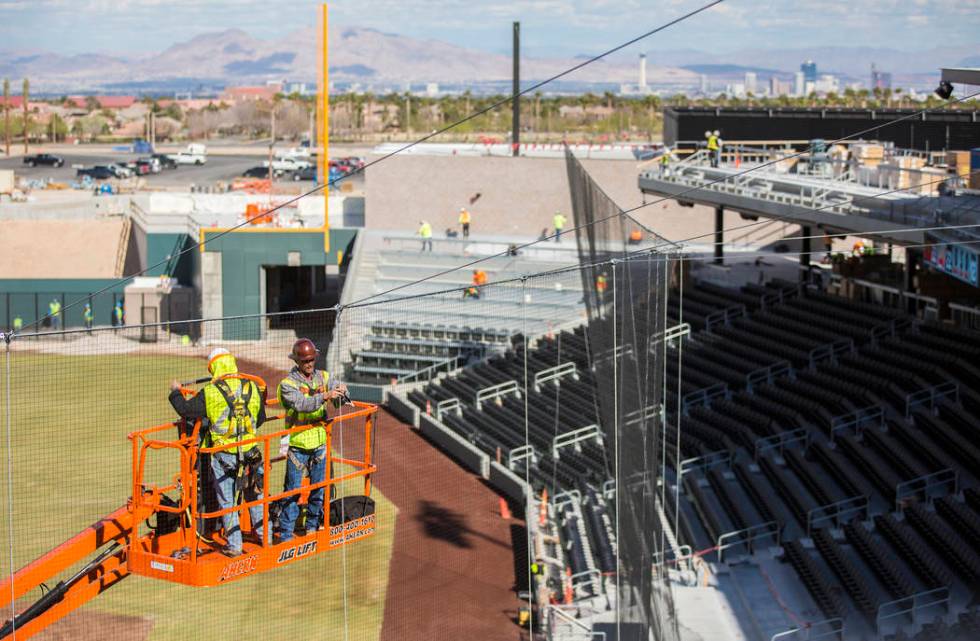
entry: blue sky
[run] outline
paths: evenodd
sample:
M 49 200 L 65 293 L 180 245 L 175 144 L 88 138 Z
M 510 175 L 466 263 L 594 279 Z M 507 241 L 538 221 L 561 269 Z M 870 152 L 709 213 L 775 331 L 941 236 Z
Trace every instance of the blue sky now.
M 804 45 L 889 47 L 899 49 L 924 49 L 944 45 L 963 45 L 980 42 L 980 0 L 726 0 L 722 4 L 649 40 L 648 50 L 687 49 L 725 51 L 746 47 L 765 49 L 788 48 Z M 500 53 L 509 49 L 509 22 L 521 19 L 526 51 L 531 55 L 570 55 L 594 53 L 706 3 L 696 0 L 432 0 L 336 0 L 330 3 L 332 23 L 344 26 L 363 26 L 420 38 L 431 38 Z M 200 33 L 236 27 L 262 38 L 278 37 L 314 22 L 317 1 L 293 0 L 0 0 L 0 49 L 43 50 L 64 54 L 84 52 L 133 53 L 156 51 Z

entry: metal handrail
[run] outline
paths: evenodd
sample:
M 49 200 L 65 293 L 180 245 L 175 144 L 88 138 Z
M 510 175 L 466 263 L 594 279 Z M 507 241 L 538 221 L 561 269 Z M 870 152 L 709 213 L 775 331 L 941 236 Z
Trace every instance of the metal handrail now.
M 854 514 L 863 514 L 865 520 L 868 514 L 869 504 L 867 496 L 856 496 L 811 509 L 807 512 L 806 527 L 807 537 L 811 536 L 812 529 L 816 524 L 831 520 L 835 526 L 840 527 L 844 520 Z
M 804 451 L 808 448 L 810 439 L 810 433 L 808 429 L 804 428 L 781 432 L 755 440 L 755 447 L 754 460 L 758 461 L 761 455 L 774 449 L 778 450 L 779 455 L 782 456 L 786 446 L 802 441 Z
M 395 380 L 399 384 L 413 382 L 424 374 L 428 375 L 427 381 L 431 381 L 433 374 L 437 373 L 438 368 L 446 367 L 445 373 L 451 372 L 459 367 L 460 356 L 451 357 L 410 374 Z
M 776 546 L 780 546 L 780 528 L 778 523 L 774 521 L 771 521 L 755 525 L 742 529 L 726 533 L 720 535 L 716 542 L 716 549 L 718 553 L 718 559 L 719 563 L 723 563 L 723 551 L 737 545 L 746 544 L 751 553 L 753 547 L 752 542 L 760 539 L 773 537 Z M 726 539 L 734 539 L 730 543 Z
M 575 447 L 576 452 L 581 452 L 581 442 L 587 440 L 593 440 L 598 444 L 602 444 L 602 437 L 600 429 L 598 425 L 592 424 L 554 437 L 552 445 L 552 457 L 556 459 L 560 459 L 560 450 L 571 445 Z
M 435 415 L 437 420 L 442 421 L 443 413 L 449 411 L 455 411 L 458 415 L 462 415 L 462 404 L 458 398 L 454 397 L 437 402 L 435 409 Z
M 748 312 L 745 305 L 736 305 L 708 314 L 705 318 L 705 331 L 710 333 L 712 329 L 715 325 L 722 324 L 726 326 L 730 326 L 732 321 L 738 318 L 748 318 Z
M 711 402 L 718 397 L 728 398 L 730 394 L 727 384 L 722 381 L 711 386 L 690 392 L 682 397 L 682 412 L 686 415 L 691 407 L 701 406 L 710 407 Z
M 570 376 L 577 381 L 579 377 L 576 363 L 570 361 L 541 371 L 534 374 L 533 385 L 535 392 L 540 391 L 540 387 L 542 383 L 553 381 L 560 386 L 560 380 L 566 376 Z
M 842 431 L 848 428 L 854 428 L 855 435 L 860 436 L 869 424 L 877 424 L 878 429 L 883 429 L 885 425 L 885 411 L 883 406 L 879 405 L 873 405 L 861 408 L 849 413 L 833 417 L 831 421 L 830 432 L 830 442 L 835 443 L 836 436 L 837 432 Z
M 931 491 L 937 487 L 952 486 L 948 494 L 955 495 L 958 491 L 958 472 L 950 468 L 940 470 L 902 482 L 896 485 L 895 500 L 896 511 L 902 511 L 905 505 L 905 499 L 910 496 L 917 496 L 921 494 L 925 499 L 926 503 L 930 504 L 934 498 Z
M 749 373 L 746 377 L 746 388 L 749 393 L 753 393 L 753 386 L 760 383 L 772 384 L 775 379 L 783 375 L 788 375 L 792 378 L 795 378 L 795 371 L 792 365 L 789 361 L 780 361 L 769 366 L 757 369 Z
M 521 388 L 517 382 L 512 380 L 485 388 L 478 391 L 475 398 L 476 409 L 481 410 L 483 401 L 497 399 L 509 394 L 514 394 L 519 398 L 523 397 Z
M 809 361 L 809 367 L 811 371 L 815 371 L 818 363 L 829 361 L 833 364 L 837 365 L 839 356 L 846 354 L 851 354 L 855 352 L 855 345 L 853 339 L 844 339 L 820 346 L 810 350 L 808 355 Z
M 538 460 L 537 454 L 533 445 L 526 445 L 511 449 L 508 454 L 508 467 L 511 471 L 515 471 L 515 464 L 529 458 L 532 464 L 536 464 Z
M 799 641 L 817 641 L 835 636 L 838 641 L 843 641 L 844 637 L 844 620 L 840 618 L 832 618 L 811 623 L 807 623 L 800 627 L 793 628 L 773 635 L 769 641 L 777 641 L 781 639 L 788 639 L 792 635 L 797 635 L 802 632 L 805 636 Z M 818 626 L 828 625 L 832 627 L 828 630 L 824 631 L 816 631 Z
M 937 402 L 946 398 L 952 397 L 955 403 L 959 403 L 959 385 L 954 381 L 948 381 L 943 383 L 917 391 L 906 396 L 906 401 L 905 416 L 907 420 L 911 418 L 912 411 L 920 405 L 927 405 L 930 409 L 934 409 Z
M 666 342 L 671 345 L 674 339 L 680 338 L 689 337 L 691 333 L 691 327 L 689 323 L 682 323 L 666 329 L 662 332 L 658 332 L 650 337 L 649 346 L 649 351 L 655 355 L 655 346 L 662 342 Z
M 946 613 L 949 613 L 950 588 L 946 586 L 920 592 L 892 601 L 880 604 L 877 610 L 875 622 L 876 632 L 881 635 L 881 623 L 886 620 L 897 617 L 911 616 L 914 623 L 918 611 L 941 605 L 945 606 Z
M 678 467 L 678 478 L 693 471 L 702 470 L 706 471 L 722 465 L 731 467 L 732 459 L 732 453 L 726 449 L 721 451 L 711 452 L 702 456 L 686 459 L 681 461 Z

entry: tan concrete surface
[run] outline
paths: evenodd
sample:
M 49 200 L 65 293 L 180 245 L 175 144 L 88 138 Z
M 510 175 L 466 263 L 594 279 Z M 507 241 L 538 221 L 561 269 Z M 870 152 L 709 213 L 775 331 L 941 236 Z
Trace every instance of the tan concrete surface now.
M 537 236 L 546 226 L 550 233 L 554 211 L 561 210 L 569 220 L 566 230 L 573 226 L 565 161 L 561 159 L 442 156 L 396 156 L 368 168 L 365 181 L 366 205 L 366 226 L 370 228 L 415 231 L 420 220 L 429 220 L 437 238 L 442 236 L 446 228 L 458 229 L 459 207 L 466 206 L 472 214 L 471 234 Z M 693 208 L 680 207 L 675 201 L 665 201 L 636 210 L 631 215 L 662 236 L 673 240 L 702 236 L 701 243 L 713 243 L 714 214 L 711 208 L 697 206 Z M 643 197 L 637 185 L 639 169 L 634 161 L 588 160 L 582 164 L 602 188 L 623 210 L 643 204 Z M 727 228 L 748 224 L 736 214 L 726 211 L 724 223 Z M 467 202 L 476 192 L 482 195 L 471 207 Z M 733 237 L 749 231 L 734 232 Z M 656 199 L 647 196 L 648 203 Z
M 74 220 L 0 220 L 0 279 L 19 278 L 45 279 L 50 278 L 115 278 L 116 261 L 123 225 L 122 218 Z

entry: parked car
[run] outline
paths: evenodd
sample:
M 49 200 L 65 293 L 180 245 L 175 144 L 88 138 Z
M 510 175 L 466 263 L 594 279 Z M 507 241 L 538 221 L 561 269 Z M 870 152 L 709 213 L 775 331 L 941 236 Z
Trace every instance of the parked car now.
M 177 164 L 169 155 L 163 154 L 158 153 L 151 156 L 152 159 L 157 161 L 161 169 L 176 169 Z
M 81 177 L 88 176 L 97 180 L 104 180 L 117 177 L 116 176 L 115 172 L 105 166 L 96 166 L 88 168 L 81 168 L 76 171 L 76 176 Z
M 162 163 L 157 158 L 153 157 L 144 157 L 146 158 L 141 158 L 136 161 L 137 166 L 145 165 L 149 168 L 147 173 L 159 173 L 162 168 Z
M 341 159 L 342 162 L 350 167 L 352 171 L 357 170 L 363 168 L 365 164 L 365 160 L 360 157 L 353 156 L 351 157 L 346 157 Z
M 270 162 L 273 169 L 285 172 L 295 171 L 312 166 L 310 162 L 298 158 L 280 157 L 276 157 Z M 262 164 L 266 167 L 269 167 L 269 161 L 266 161 Z
M 105 166 L 114 173 L 116 178 L 128 178 L 134 175 L 134 170 L 122 164 L 113 163 Z
M 22 163 L 30 167 L 41 165 L 57 167 L 62 167 L 64 164 L 64 158 L 46 153 L 42 153 L 29 156 L 25 156 L 22 161 Z
M 312 166 L 297 170 L 292 173 L 292 181 L 316 181 L 317 177 L 317 169 Z
M 242 175 L 243 177 L 252 178 L 267 179 L 269 176 L 269 166 L 255 166 L 245 171 Z M 273 169 L 273 176 L 278 177 L 284 173 L 281 170 Z
M 311 156 L 311 152 L 308 146 L 302 147 L 294 147 L 278 154 L 280 157 L 293 158 L 300 160 L 308 160 Z
M 206 163 L 207 159 L 205 155 L 185 151 L 170 155 L 170 158 L 178 165 L 202 165 Z

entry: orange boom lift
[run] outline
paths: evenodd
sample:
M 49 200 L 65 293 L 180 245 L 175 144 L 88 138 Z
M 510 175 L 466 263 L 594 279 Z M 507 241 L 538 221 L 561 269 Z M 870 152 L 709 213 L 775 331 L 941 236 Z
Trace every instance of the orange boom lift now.
M 267 571 L 361 540 L 375 533 L 375 513 L 371 478 L 377 467 L 372 463 L 373 433 L 378 406 L 353 401 L 354 410 L 322 423 L 326 430 L 326 449 L 332 462 L 346 472 L 333 478 L 329 463 L 325 481 L 270 496 L 271 453 L 277 453 L 281 437 L 310 428 L 306 425 L 259 435 L 250 440 L 217 447 L 200 448 L 200 420 L 190 427 L 182 423 L 169 423 L 128 434 L 132 450 L 132 495 L 126 504 L 0 582 L 0 608 L 9 609 L 12 602 L 96 553 L 91 559 L 0 628 L 0 639 L 27 639 L 132 574 L 200 587 L 213 587 Z M 363 491 L 329 501 L 328 526 L 279 544 L 245 542 L 242 555 L 231 559 L 220 553 L 223 540 L 203 541 L 196 530 L 200 520 L 238 511 L 243 534 L 252 531 L 247 508 L 261 504 L 264 523 L 269 524 L 270 507 L 278 500 L 299 493 L 302 501 L 311 489 L 326 488 L 363 477 Z M 198 472 L 201 454 L 210 454 L 254 442 L 263 449 L 263 499 L 242 503 L 223 510 L 203 512 L 198 509 Z M 158 450 L 171 451 L 179 456 L 179 469 L 168 484 L 160 486 L 143 481 L 148 454 Z M 335 457 L 331 442 L 343 429 L 363 431 L 363 454 L 360 460 Z M 263 391 L 266 383 L 257 376 L 234 374 L 224 377 L 255 381 Z M 178 428 L 178 438 L 166 439 L 165 431 Z M 271 418 L 264 425 L 284 418 L 280 415 Z M 277 406 L 277 400 L 268 400 L 267 406 Z M 193 391 L 183 388 L 185 396 Z

